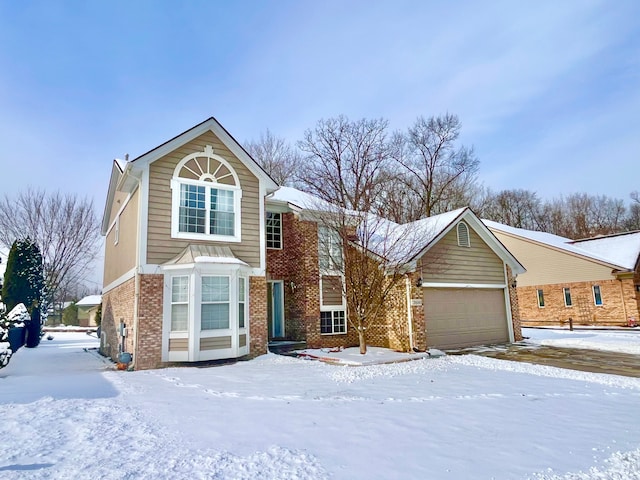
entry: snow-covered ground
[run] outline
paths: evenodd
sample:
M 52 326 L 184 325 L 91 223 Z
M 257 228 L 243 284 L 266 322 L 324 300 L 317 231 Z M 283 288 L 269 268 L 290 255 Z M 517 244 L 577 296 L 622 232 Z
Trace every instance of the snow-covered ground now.
M 34 349 L 21 349 L 0 372 L 0 402 L 3 414 L 0 423 L 0 478 L 103 479 L 189 479 L 193 478 L 238 479 L 386 479 L 395 478 L 480 479 L 640 479 L 640 379 L 565 370 L 473 356 L 454 356 L 383 365 L 356 367 L 328 365 L 320 362 L 267 355 L 251 361 L 210 368 L 178 368 L 133 372 L 114 371 L 108 363 L 82 348 L 97 345 L 97 341 L 82 333 L 64 333 Z
M 592 349 L 634 354 L 640 354 L 640 328 L 629 329 L 628 331 L 620 330 L 598 330 L 584 329 L 571 331 L 558 329 L 555 330 L 547 329 L 523 328 L 523 336 L 528 337 L 526 341 L 529 343 L 559 347 Z

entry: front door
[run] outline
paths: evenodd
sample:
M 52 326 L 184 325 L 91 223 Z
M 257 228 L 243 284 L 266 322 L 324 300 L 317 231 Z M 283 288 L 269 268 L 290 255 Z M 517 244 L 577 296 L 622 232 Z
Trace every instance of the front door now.
M 268 283 L 267 287 L 267 303 L 269 335 L 269 338 L 282 338 L 285 336 L 284 325 L 284 309 L 283 286 L 283 281 L 273 281 Z

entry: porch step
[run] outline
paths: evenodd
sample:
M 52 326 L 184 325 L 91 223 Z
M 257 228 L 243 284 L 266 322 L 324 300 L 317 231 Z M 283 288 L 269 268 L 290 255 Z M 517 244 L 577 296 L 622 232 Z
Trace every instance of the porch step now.
M 277 340 L 273 340 L 268 343 L 268 348 L 270 352 L 278 354 L 286 354 L 294 350 L 301 350 L 306 348 L 306 341 L 289 341 L 283 340 L 281 341 Z

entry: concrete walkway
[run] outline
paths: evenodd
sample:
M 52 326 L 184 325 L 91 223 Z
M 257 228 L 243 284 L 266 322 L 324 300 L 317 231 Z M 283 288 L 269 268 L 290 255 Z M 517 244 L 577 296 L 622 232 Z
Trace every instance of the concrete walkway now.
M 640 355 L 636 355 L 616 352 L 571 348 L 565 348 L 518 343 L 489 349 L 467 349 L 460 351 L 446 353 L 472 353 L 493 358 L 552 366 L 562 368 L 598 373 L 612 374 L 633 377 L 640 377 Z

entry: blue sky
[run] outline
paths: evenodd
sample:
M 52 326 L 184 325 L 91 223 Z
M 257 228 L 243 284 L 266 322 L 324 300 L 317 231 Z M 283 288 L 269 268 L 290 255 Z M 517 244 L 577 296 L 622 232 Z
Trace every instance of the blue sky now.
M 102 213 L 112 159 L 129 153 L 133 158 L 211 116 L 215 116 L 240 142 L 258 137 L 266 128 L 294 142 L 319 119 L 344 114 L 354 119 L 385 117 L 394 129 L 405 129 L 417 116 L 456 113 L 463 123 L 462 142 L 474 146 L 481 162 L 480 179 L 492 189 L 525 188 L 547 198 L 578 191 L 624 198 L 640 185 L 640 2 L 634 1 L 387 1 L 125 1 L 0 1 L 0 192 L 12 193 L 31 186 L 75 192 L 93 198 Z

